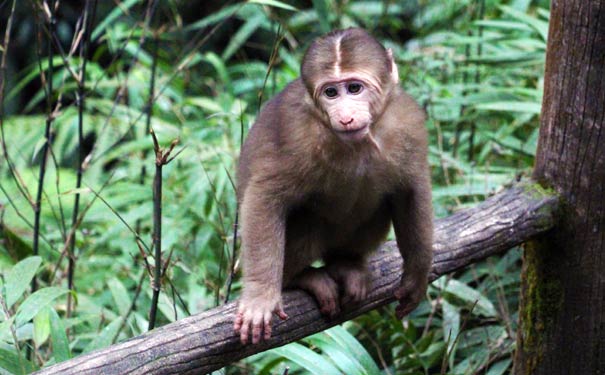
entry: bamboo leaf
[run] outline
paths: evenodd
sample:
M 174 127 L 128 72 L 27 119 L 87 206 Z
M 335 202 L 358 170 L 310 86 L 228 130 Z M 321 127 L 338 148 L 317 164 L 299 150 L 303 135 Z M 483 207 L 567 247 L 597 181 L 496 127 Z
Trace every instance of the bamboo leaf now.
M 250 18 L 246 20 L 236 33 L 232 36 L 229 43 L 223 52 L 222 56 L 221 56 L 223 60 L 229 60 L 237 50 L 241 48 L 248 39 L 261 25 L 266 19 L 266 15 L 262 12 L 258 12 Z
M 47 287 L 37 291 L 31 295 L 20 305 L 16 315 L 16 326 L 19 327 L 26 323 L 30 320 L 43 309 L 51 304 L 56 299 L 69 292 L 68 289 L 57 287 Z
M 11 268 L 7 273 L 5 277 L 5 286 L 4 284 L 7 307 L 10 309 L 17 300 L 22 296 L 26 289 L 28 289 L 30 284 L 42 262 L 42 258 L 38 256 L 32 256 L 21 261 Z
M 54 308 L 50 308 L 50 324 L 51 330 L 50 332 L 54 357 L 56 362 L 60 362 L 71 358 L 71 353 L 65 327 L 62 319 L 58 315 Z
M 341 375 L 342 373 L 332 364 L 320 355 L 308 348 L 298 343 L 293 343 L 282 347 L 271 350 L 272 353 L 280 355 L 299 365 L 312 374 L 319 375 Z
M 253 3 L 263 5 L 279 8 L 292 11 L 296 11 L 298 10 L 296 7 L 292 6 L 280 1 L 274 0 L 248 0 L 249 3 Z

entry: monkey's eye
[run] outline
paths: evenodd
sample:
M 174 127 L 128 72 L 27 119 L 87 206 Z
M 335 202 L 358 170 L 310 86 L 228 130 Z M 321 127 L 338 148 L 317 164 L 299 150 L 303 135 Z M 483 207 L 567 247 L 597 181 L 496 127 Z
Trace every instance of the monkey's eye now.
M 361 92 L 363 87 L 362 84 L 355 82 L 353 83 L 348 84 L 347 89 L 348 92 L 352 94 L 357 94 Z
M 338 95 L 338 91 L 335 87 L 329 86 L 331 87 L 327 87 L 324 91 L 325 96 L 326 96 L 329 98 L 333 98 L 337 96 Z

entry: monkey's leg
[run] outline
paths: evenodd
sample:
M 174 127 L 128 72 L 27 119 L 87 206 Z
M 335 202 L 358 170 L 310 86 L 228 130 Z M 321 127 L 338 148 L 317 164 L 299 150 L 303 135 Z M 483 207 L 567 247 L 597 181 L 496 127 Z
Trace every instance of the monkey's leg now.
M 352 235 L 345 244 L 335 249 L 329 250 L 324 256 L 327 271 L 338 284 L 341 288 L 341 306 L 351 303 L 355 303 L 365 299 L 369 288 L 369 272 L 367 264 L 367 258 L 369 254 L 375 250 L 387 235 L 390 225 L 390 218 L 386 213 L 388 212 L 386 204 L 382 204 L 369 219 L 364 222 Z
M 300 212 L 289 217 L 286 238 L 286 249 L 284 267 L 283 285 L 288 288 L 300 288 L 312 294 L 318 303 L 322 313 L 329 316 L 333 316 L 339 312 L 338 297 L 338 287 L 336 283 L 329 275 L 324 268 L 315 268 L 311 267 L 312 262 L 321 258 L 321 250 L 324 246 L 320 231 L 319 220 L 307 212 Z

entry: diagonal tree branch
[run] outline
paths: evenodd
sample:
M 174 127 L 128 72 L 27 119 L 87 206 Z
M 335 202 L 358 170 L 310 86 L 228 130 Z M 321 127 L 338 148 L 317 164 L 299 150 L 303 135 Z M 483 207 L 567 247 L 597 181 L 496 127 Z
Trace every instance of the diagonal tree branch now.
M 235 310 L 235 302 L 178 321 L 113 346 L 93 352 L 41 370 L 38 374 L 202 374 L 219 369 L 232 362 L 259 352 L 286 344 L 353 318 L 361 314 L 394 301 L 393 292 L 397 288 L 401 276 L 402 260 L 394 242 L 390 241 L 384 244 L 370 262 L 372 284 L 368 298 L 360 304 L 346 307 L 341 314 L 331 321 L 321 315 L 314 300 L 307 294 L 298 290 L 284 293 L 284 303 L 290 319 L 283 321 L 276 321 L 271 340 L 255 345 L 242 346 L 232 327 Z M 486 257 L 503 252 L 551 229 L 556 224 L 557 197 L 535 185 L 523 184 L 512 188 L 496 195 L 475 207 L 436 221 L 433 266 L 429 279 L 434 280 L 447 273 L 453 272 Z

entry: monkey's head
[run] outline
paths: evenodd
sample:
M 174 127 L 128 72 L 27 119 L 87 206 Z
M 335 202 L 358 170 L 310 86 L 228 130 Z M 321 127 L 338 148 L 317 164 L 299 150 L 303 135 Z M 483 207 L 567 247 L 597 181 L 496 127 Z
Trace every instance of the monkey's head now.
M 301 67 L 301 77 L 316 106 L 319 110 L 324 124 L 329 127 L 341 140 L 355 142 L 365 138 L 382 110 L 391 90 L 398 84 L 398 71 L 393 59 L 391 50 L 386 49 L 363 29 L 351 28 L 350 29 L 334 31 L 314 41 L 305 54 Z

